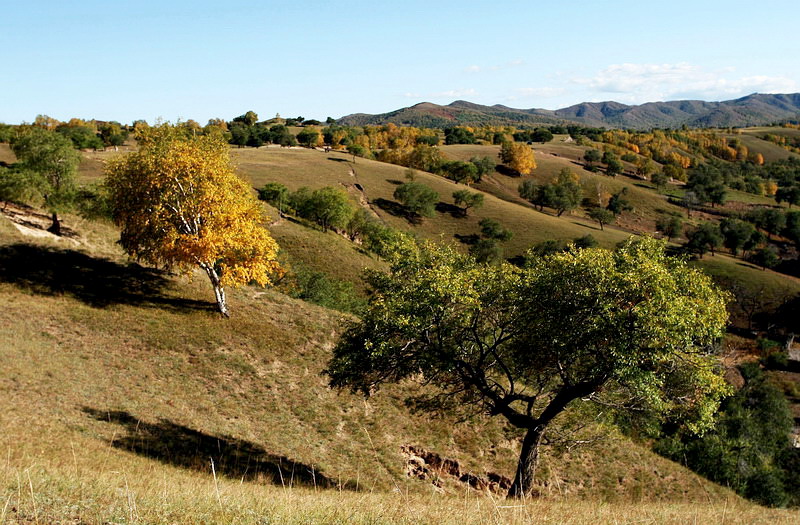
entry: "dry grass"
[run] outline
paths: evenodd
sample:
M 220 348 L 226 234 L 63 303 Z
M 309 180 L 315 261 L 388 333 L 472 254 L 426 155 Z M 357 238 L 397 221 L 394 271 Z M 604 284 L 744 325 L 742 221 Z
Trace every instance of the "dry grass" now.
M 795 512 L 768 510 L 731 498 L 704 505 L 673 503 L 612 504 L 591 500 L 575 501 L 505 501 L 469 491 L 451 495 L 407 493 L 401 488 L 389 493 L 333 491 L 258 485 L 213 477 L 213 473 L 202 474 L 165 470 L 133 458 L 117 463 L 114 449 L 99 447 L 89 450 L 78 448 L 81 443 L 70 443 L 74 454 L 55 467 L 35 456 L 25 456 L 19 468 L 8 463 L 0 467 L 0 482 L 7 486 L 0 516 L 0 523 L 160 523 L 181 524 L 214 523 L 258 524 L 271 523 L 366 523 L 508 524 L 685 523 L 768 524 L 796 523 L 800 516 Z M 102 469 L 97 471 L 94 459 L 87 460 L 88 453 L 107 459 Z
M 210 310 L 210 290 L 201 278 L 193 282 L 129 265 L 113 243 L 114 229 L 101 224 L 79 223 L 81 247 L 69 252 L 61 242 L 27 239 L 0 217 L 0 361 L 0 414 L 0 522 L 161 523 L 286 523 L 319 522 L 393 523 L 576 522 L 647 519 L 663 522 L 733 516 L 747 521 L 795 516 L 757 508 L 619 435 L 609 434 L 603 443 L 561 456 L 546 452 L 538 486 L 543 498 L 520 507 L 453 482 L 439 495 L 428 482 L 406 478 L 400 446 L 410 443 L 458 460 L 465 470 L 481 473 L 490 470 L 512 475 L 518 442 L 497 420 L 477 418 L 467 425 L 408 413 L 401 401 L 418 386 L 411 384 L 388 388 L 370 400 L 329 390 L 321 373 L 341 324 L 339 315 L 270 291 L 247 288 L 230 294 L 234 318 L 224 321 Z
M 364 189 L 363 194 L 382 221 L 393 227 L 410 231 L 423 238 L 438 239 L 450 242 L 458 236 L 468 236 L 480 232 L 478 222 L 485 217 L 496 219 L 513 232 L 515 237 L 506 245 L 506 254 L 511 256 L 520 254 L 537 242 L 550 239 L 571 239 L 591 233 L 602 245 L 611 246 L 628 236 L 625 232 L 611 229 L 601 232 L 593 223 L 577 217 L 557 217 L 536 211 L 529 206 L 510 203 L 487 192 L 483 207 L 470 213 L 468 217 L 462 217 L 453 207 L 452 192 L 465 187 L 438 176 L 417 171 L 417 180 L 430 186 L 440 194 L 440 212 L 432 219 L 424 219 L 417 223 L 410 222 L 405 216 L 396 214 L 392 207 L 394 200 L 393 193 L 399 184 L 405 182 L 406 168 L 359 158 L 354 165 L 349 155 L 335 152 L 326 153 L 307 149 L 263 148 L 257 149 L 233 149 L 233 156 L 241 173 L 251 181 L 255 188 L 271 181 L 281 182 L 293 190 L 303 186 L 317 187 L 326 186 L 338 186 L 346 188 L 356 197 L 355 183 Z
M 596 203 L 598 190 L 609 195 L 627 189 L 628 194 L 627 198 L 634 208 L 633 212 L 627 212 L 618 219 L 619 226 L 628 232 L 643 233 L 655 231 L 655 216 L 662 212 L 681 212 L 680 208 L 668 202 L 665 196 L 658 193 L 649 182 L 626 176 L 609 177 L 601 173 L 594 173 L 584 169 L 582 158 L 584 153 L 588 148 L 569 143 L 534 144 L 538 168 L 529 177 L 512 177 L 496 172 L 485 179 L 478 187 L 510 202 L 525 203 L 518 195 L 518 187 L 521 182 L 529 178 L 540 184 L 550 182 L 563 168 L 568 168 L 579 176 L 584 190 L 585 197 Z M 453 145 L 443 147 L 443 151 L 450 157 L 460 160 L 466 160 L 475 155 L 497 158 L 498 146 Z M 584 210 L 576 210 L 573 214 L 586 221 Z
M 0 143 L 0 162 L 4 162 L 7 164 L 11 164 L 16 162 L 16 157 L 11 150 L 9 144 L 4 143 Z

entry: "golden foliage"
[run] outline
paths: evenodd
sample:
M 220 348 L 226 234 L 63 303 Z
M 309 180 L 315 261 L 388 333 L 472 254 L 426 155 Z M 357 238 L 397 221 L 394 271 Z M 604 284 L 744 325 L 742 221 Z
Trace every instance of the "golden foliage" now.
M 501 161 L 511 169 L 522 175 L 528 175 L 537 167 L 534 155 L 533 149 L 522 143 L 508 142 L 504 142 L 501 148 L 500 157 Z
M 165 124 L 141 131 L 137 136 L 140 150 L 118 158 L 108 163 L 106 184 L 111 198 L 115 221 L 121 228 L 121 244 L 130 255 L 147 262 L 187 272 L 196 265 L 208 272 L 215 286 L 236 286 L 252 282 L 264 285 L 269 283 L 268 275 L 279 269 L 276 260 L 278 246 L 262 225 L 264 219 L 261 206 L 251 192 L 249 185 L 234 174 L 228 154 L 228 146 L 219 134 L 193 137 L 181 132 L 179 128 Z M 216 283 L 209 268 L 218 278 Z

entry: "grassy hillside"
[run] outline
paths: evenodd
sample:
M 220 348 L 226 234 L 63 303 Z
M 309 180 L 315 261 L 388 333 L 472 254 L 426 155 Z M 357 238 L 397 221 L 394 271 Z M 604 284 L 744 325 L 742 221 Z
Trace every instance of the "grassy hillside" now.
M 233 157 L 242 175 L 248 178 L 256 188 L 270 181 L 281 182 L 293 190 L 303 186 L 313 187 L 336 186 L 345 188 L 355 201 L 367 206 L 385 223 L 393 227 L 410 231 L 422 238 L 439 239 L 454 241 L 459 236 L 468 236 L 479 232 L 478 222 L 486 216 L 495 219 L 514 232 L 514 237 L 506 246 L 506 255 L 518 255 L 535 243 L 552 238 L 570 239 L 592 233 L 603 245 L 610 246 L 627 236 L 622 232 L 609 230 L 602 232 L 588 221 L 577 218 L 567 220 L 538 212 L 527 206 L 520 206 L 488 194 L 482 208 L 470 212 L 468 217 L 462 217 L 453 204 L 452 193 L 465 187 L 438 176 L 418 171 L 416 177 L 439 193 L 440 201 L 436 217 L 413 223 L 406 218 L 392 195 L 398 185 L 404 183 L 406 168 L 359 158 L 353 165 L 351 156 L 341 153 L 299 149 L 266 148 L 254 149 L 233 149 Z
M 781 131 L 787 128 L 771 127 L 768 128 L 747 128 L 743 129 L 741 134 L 721 134 L 726 138 L 731 139 L 735 138 L 740 140 L 743 145 L 747 147 L 750 152 L 757 153 L 761 153 L 767 163 L 792 157 L 797 157 L 797 154 L 791 152 L 780 146 L 759 138 L 766 133 L 781 135 Z M 788 130 L 792 132 L 798 130 Z
M 514 233 L 514 237 L 503 246 L 507 257 L 522 254 L 535 243 L 551 239 L 568 240 L 590 234 L 603 246 L 610 248 L 633 233 L 652 233 L 655 229 L 655 218 L 662 213 L 684 213 L 682 208 L 669 203 L 666 195 L 659 195 L 649 183 L 625 176 L 611 177 L 586 171 L 576 162 L 586 148 L 577 145 L 554 142 L 536 148 L 538 168 L 531 177 L 540 182 L 546 182 L 563 167 L 568 167 L 580 175 L 586 194 L 591 195 L 599 185 L 607 192 L 614 193 L 626 187 L 635 211 L 623 214 L 616 226 L 608 226 L 602 231 L 579 212 L 557 218 L 551 212 L 539 213 L 518 197 L 517 187 L 522 179 L 495 172 L 474 188 L 486 194 L 484 206 L 463 217 L 452 208 L 452 191 L 466 187 L 435 175 L 417 171 L 416 177 L 439 193 L 441 199 L 436 217 L 413 223 L 404 217 L 392 195 L 397 185 L 405 182 L 406 168 L 359 158 L 352 164 L 352 157 L 342 153 L 293 148 L 232 149 L 240 173 L 251 181 L 255 188 L 271 181 L 281 182 L 293 190 L 302 187 L 338 186 L 347 190 L 355 202 L 367 207 L 382 221 L 390 226 L 412 232 L 418 237 L 453 242 L 480 232 L 478 223 L 484 216 L 497 220 Z M 748 263 L 732 257 L 707 255 L 699 264 L 717 277 L 726 278 L 733 276 L 754 290 L 762 287 L 787 294 L 800 293 L 800 281 L 769 271 L 765 272 Z M 337 255 L 339 262 L 336 266 L 320 266 L 321 270 L 337 272 L 341 275 L 357 275 L 361 269 L 374 263 L 351 246 L 339 254 L 354 254 L 353 258 Z M 476 155 L 496 156 L 498 146 L 455 145 L 442 147 L 445 154 L 454 159 L 464 160 Z M 736 208 L 743 201 L 762 203 L 769 199 L 733 191 L 729 207 Z M 348 242 L 334 234 L 294 229 L 297 234 L 319 239 L 335 237 L 339 245 Z M 297 250 L 287 243 L 287 251 L 296 258 L 317 262 L 313 253 L 304 248 Z M 682 190 L 674 186 L 667 192 L 678 198 Z M 694 213 L 689 225 L 703 214 Z M 282 231 L 276 227 L 276 237 L 281 240 Z M 313 246 L 307 243 L 299 243 L 300 248 Z
M 449 476 L 441 475 L 441 488 L 406 476 L 407 460 L 400 447 L 410 444 L 459 461 L 463 472 L 512 474 L 517 450 L 515 433 L 503 429 L 496 420 L 477 419 L 466 425 L 408 413 L 401 401 L 415 384 L 386 389 L 370 400 L 330 391 L 320 374 L 342 322 L 338 314 L 291 299 L 271 290 L 247 288 L 231 293 L 232 320 L 223 321 L 213 311 L 209 286 L 199 275 L 192 281 L 128 263 L 114 243 L 116 233 L 109 226 L 66 218 L 77 234 L 71 241 L 26 235 L 8 220 L 0 217 L 0 292 L 5 301 L 0 313 L 0 390 L 0 432 L 5 459 L 0 468 L 0 522 L 205 522 L 404 521 L 483 522 L 488 520 L 557 522 L 569 515 L 574 522 L 589 522 L 600 513 L 612 519 L 648 515 L 659 521 L 679 522 L 689 517 L 785 520 L 797 519 L 797 514 L 759 509 L 612 432 L 600 443 L 557 457 L 549 452 L 543 460 L 540 491 L 544 499 L 521 507 L 503 505 Z

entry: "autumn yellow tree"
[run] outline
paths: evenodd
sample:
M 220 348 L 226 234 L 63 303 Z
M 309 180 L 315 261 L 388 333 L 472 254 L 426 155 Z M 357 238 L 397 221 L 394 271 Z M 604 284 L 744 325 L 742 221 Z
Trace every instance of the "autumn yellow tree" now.
M 139 150 L 111 161 L 106 168 L 106 183 L 112 204 L 114 221 L 121 229 L 121 245 L 132 256 L 143 261 L 188 273 L 195 267 L 201 268 L 211 280 L 220 314 L 229 317 L 224 288 L 254 282 L 263 286 L 269 283 L 269 275 L 279 270 L 276 258 L 278 246 L 263 226 L 263 212 L 248 184 L 234 174 L 229 158 L 227 143 L 217 134 L 202 136 L 188 136 L 178 128 L 166 123 L 143 131 L 137 135 Z
M 529 175 L 536 167 L 536 163 L 533 150 L 525 144 L 507 141 L 502 144 L 499 156 L 502 162 L 509 168 L 522 175 Z

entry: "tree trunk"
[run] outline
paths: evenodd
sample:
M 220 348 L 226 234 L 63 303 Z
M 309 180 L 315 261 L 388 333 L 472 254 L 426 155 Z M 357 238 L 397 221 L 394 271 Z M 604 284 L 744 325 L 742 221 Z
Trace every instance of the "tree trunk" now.
M 60 236 L 62 235 L 61 228 L 61 224 L 56 212 L 53 212 L 51 216 L 52 224 L 47 230 L 49 232 L 55 235 Z
M 207 274 L 214 290 L 216 302 L 219 310 L 222 316 L 227 318 L 230 317 L 229 311 L 227 306 L 225 292 L 223 287 L 220 283 L 220 278 L 213 266 L 201 262 L 200 266 Z
M 529 429 L 523 440 L 521 451 L 515 478 L 508 492 L 508 497 L 515 498 L 522 498 L 531 496 L 536 469 L 538 461 L 539 446 L 544 435 L 545 429 L 545 425 L 538 425 Z

